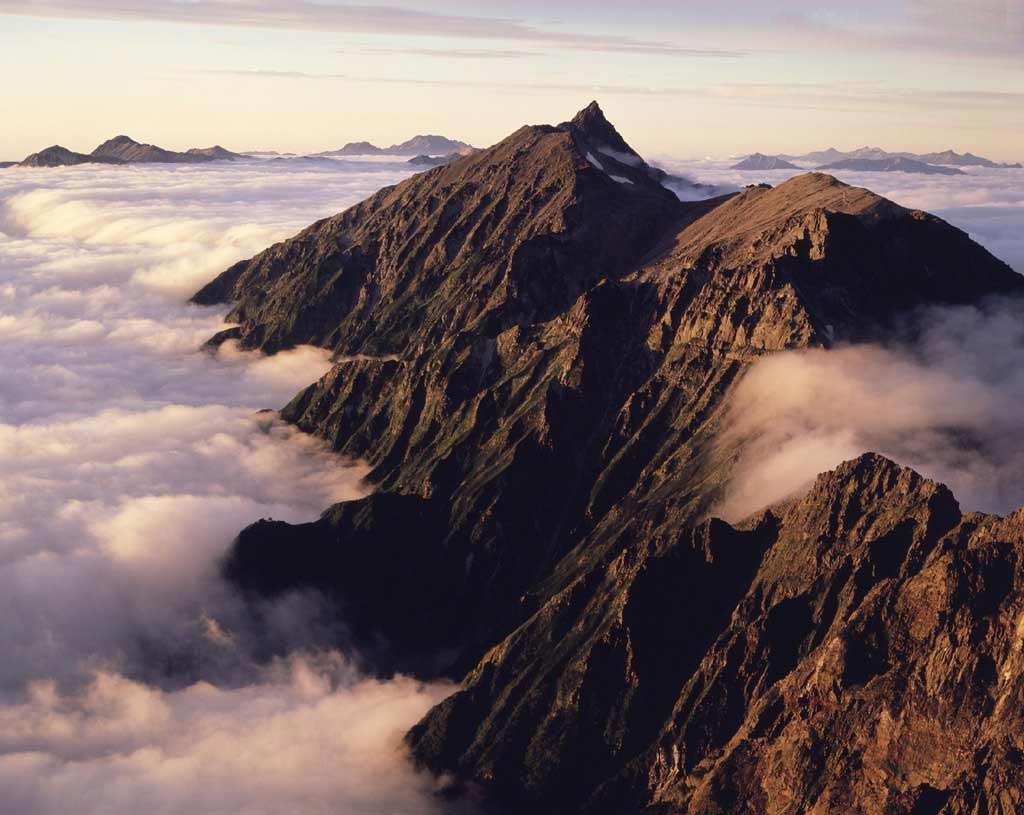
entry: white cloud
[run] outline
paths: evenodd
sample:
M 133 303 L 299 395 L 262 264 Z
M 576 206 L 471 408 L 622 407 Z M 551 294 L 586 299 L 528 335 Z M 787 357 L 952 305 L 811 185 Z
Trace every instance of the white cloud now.
M 724 441 L 746 440 L 746 445 L 723 503 L 713 511 L 733 521 L 806 488 L 815 475 L 866 451 L 879 452 L 949 486 L 965 509 L 1006 513 L 1024 504 L 1024 423 L 1020 407 L 1024 398 L 1024 300 L 994 301 L 983 306 L 924 309 L 914 322 L 921 332 L 906 342 L 887 346 L 864 345 L 783 353 L 764 358 L 749 371 L 733 394 Z
M 175 691 L 164 691 L 109 672 L 97 672 L 89 684 L 74 694 L 63 693 L 52 682 L 35 682 L 24 701 L 0 709 L 0 778 L 5 810 L 23 815 L 63 815 L 72 801 L 76 812 L 229 815 L 277 815 L 288 812 L 307 814 L 427 813 L 441 809 L 430 798 L 430 780 L 415 773 L 402 755 L 402 732 L 452 689 L 440 683 L 429 687 L 403 677 L 387 682 L 357 678 L 342 658 L 327 653 L 316 658 L 296 656 L 270 667 L 251 685 L 229 689 L 200 682 Z
M 221 311 L 186 306 L 186 296 L 227 265 L 409 173 L 387 164 L 309 170 L 293 162 L 185 168 L 74 168 L 51 171 L 12 170 L 0 175 L 0 571 L 0 776 L 4 810 L 29 815 L 65 812 L 70 801 L 84 815 L 132 813 L 431 812 L 429 790 L 400 754 L 401 733 L 450 690 L 446 685 L 364 679 L 337 655 L 319 653 L 328 624 L 315 597 L 294 595 L 267 609 L 259 628 L 218 576 L 216 567 L 238 529 L 261 517 L 307 522 L 331 503 L 364 495 L 366 466 L 340 460 L 319 442 L 256 410 L 279 407 L 331 366 L 326 351 L 304 347 L 269 358 L 226 344 L 215 355 L 199 348 L 221 325 Z M 255 652 L 313 649 L 267 668 Z

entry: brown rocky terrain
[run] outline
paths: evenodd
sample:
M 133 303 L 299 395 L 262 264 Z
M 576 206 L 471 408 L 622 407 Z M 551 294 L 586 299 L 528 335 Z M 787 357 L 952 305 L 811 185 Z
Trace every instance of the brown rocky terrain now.
M 957 168 L 930 164 L 902 156 L 896 156 L 882 159 L 846 159 L 821 166 L 818 170 L 849 170 L 863 172 L 899 172 L 925 174 L 956 175 L 965 175 L 963 171 Z
M 551 811 L 816 812 L 938 813 L 973 783 L 975 799 L 1010 772 L 1018 749 L 998 740 L 983 696 L 997 691 L 1016 601 L 1010 589 L 992 606 L 984 564 L 996 559 L 1013 575 L 1020 521 L 962 517 L 948 492 L 884 460 L 868 456 L 821 478 L 807 497 L 738 529 L 704 517 L 721 495 L 742 442 L 717 437 L 733 386 L 751 363 L 768 352 L 877 337 L 896 316 L 924 303 L 959 303 L 1022 290 L 1024 280 L 949 224 L 818 173 L 701 202 L 682 203 L 662 186 L 664 174 L 642 161 L 593 104 L 564 125 L 524 127 L 495 146 L 417 175 L 229 269 L 195 296 L 197 303 L 232 302 L 234 327 L 217 336 L 271 352 L 306 342 L 330 348 L 338 365 L 281 411 L 286 419 L 373 466 L 374 495 L 331 508 L 312 524 L 256 523 L 241 534 L 224 568 L 229 579 L 254 598 L 312 586 L 332 598 L 360 648 L 379 669 L 465 677 L 465 689 L 431 712 L 408 738 L 419 762 L 504 798 L 541 803 Z M 965 739 L 992 731 L 991 759 L 960 751 L 936 764 L 941 716 Z M 928 570 L 948 554 L 948 572 L 965 581 L 936 610 Z M 888 728 L 887 753 L 868 726 Z

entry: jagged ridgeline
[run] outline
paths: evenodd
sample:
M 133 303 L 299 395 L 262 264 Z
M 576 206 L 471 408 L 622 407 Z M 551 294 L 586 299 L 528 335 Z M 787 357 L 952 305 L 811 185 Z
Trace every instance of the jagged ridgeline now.
M 341 362 L 283 409 L 285 419 L 373 466 L 374 495 L 330 508 L 313 524 L 256 523 L 241 533 L 224 567 L 227 578 L 255 599 L 311 586 L 326 593 L 376 668 L 464 678 L 464 689 L 433 710 L 407 737 L 417 761 L 508 800 L 540 803 L 550 811 L 1006 813 L 1022 792 L 1011 771 L 1020 755 L 1021 672 L 1004 679 L 1020 653 L 1022 519 L 963 518 L 948 491 L 882 459 L 868 456 L 822 477 L 805 499 L 739 529 L 704 518 L 720 496 L 740 450 L 718 437 L 732 386 L 765 353 L 876 337 L 900 313 L 924 303 L 962 303 L 1024 289 L 1024 279 L 947 223 L 818 173 L 689 204 L 665 188 L 666 175 L 636 155 L 594 103 L 562 126 L 525 126 L 495 146 L 410 178 L 226 271 L 194 297 L 201 304 L 231 302 L 234 327 L 214 337 L 271 352 L 308 342 L 331 349 Z

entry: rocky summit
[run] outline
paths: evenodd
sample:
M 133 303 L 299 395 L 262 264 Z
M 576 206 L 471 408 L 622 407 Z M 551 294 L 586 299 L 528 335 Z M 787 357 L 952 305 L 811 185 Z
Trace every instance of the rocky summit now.
M 240 533 L 223 574 L 252 599 L 315 588 L 332 601 L 358 649 L 377 670 L 459 678 L 462 689 L 430 712 L 406 739 L 418 763 L 489 800 L 564 812 L 1007 814 L 1023 807 L 1021 730 L 1024 521 L 963 514 L 948 489 L 869 454 L 820 477 L 807 495 L 734 526 L 708 517 L 740 457 L 743 441 L 720 433 L 733 389 L 751 363 L 772 352 L 879 338 L 909 309 L 1024 291 L 1024 279 L 948 223 L 817 172 L 697 202 L 681 202 L 593 104 L 560 126 L 525 126 L 494 146 L 420 173 L 226 271 L 194 296 L 199 304 L 231 303 L 230 328 L 213 338 L 271 352 L 309 342 L 332 350 L 338 364 L 284 407 L 282 417 L 372 467 L 373 495 L 329 508 L 318 521 L 300 526 L 261 520 Z

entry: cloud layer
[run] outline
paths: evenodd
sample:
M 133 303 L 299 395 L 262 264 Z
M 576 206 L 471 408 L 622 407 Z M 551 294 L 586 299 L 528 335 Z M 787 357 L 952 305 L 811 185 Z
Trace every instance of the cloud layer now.
M 0 780 L 6 812 L 39 815 L 63 815 L 72 801 L 76 812 L 229 815 L 278 815 L 287 811 L 309 815 L 376 815 L 383 812 L 405 815 L 428 813 L 441 809 L 430 799 L 430 780 L 414 773 L 398 747 L 405 729 L 452 690 L 441 683 L 430 687 L 402 678 L 386 682 L 355 677 L 338 655 L 325 653 L 316 658 L 296 656 L 271 666 L 253 684 L 228 690 L 200 682 L 170 693 L 109 672 L 98 672 L 81 691 L 65 695 L 52 681 L 35 681 L 23 702 L 0 709 Z
M 817 474 L 866 451 L 876 451 L 951 487 L 964 509 L 1006 513 L 1024 504 L 1024 413 L 1024 300 L 996 300 L 977 307 L 932 308 L 915 315 L 908 327 L 908 339 L 887 346 L 863 345 L 776 354 L 757 363 L 739 384 L 731 404 L 726 439 L 747 442 L 724 502 L 714 511 L 729 520 L 740 520 L 761 508 L 805 489 Z
M 5 171 L 0 177 L 0 475 L 0 782 L 5 810 L 30 815 L 65 812 L 70 800 L 83 815 L 133 813 L 432 812 L 428 782 L 414 774 L 401 755 L 401 733 L 451 689 L 402 679 L 371 681 L 324 644 L 340 636 L 314 596 L 294 596 L 262 609 L 259 626 L 218 577 L 217 565 L 238 529 L 263 516 L 306 522 L 331 503 L 365 495 L 364 465 L 345 461 L 260 409 L 279 407 L 331 365 L 325 351 L 304 347 L 268 359 L 227 345 L 214 354 L 199 347 L 220 326 L 221 312 L 185 305 L 188 294 L 228 265 L 408 174 L 408 168 L 385 162 L 358 164 L 284 161 L 202 167 L 98 168 Z
M 293 596 L 266 608 L 258 627 L 218 578 L 215 567 L 237 529 L 260 516 L 306 521 L 332 502 L 364 495 L 364 466 L 337 457 L 259 410 L 278 407 L 330 365 L 323 351 L 305 347 L 268 359 L 227 345 L 214 354 L 197 349 L 220 326 L 221 312 L 184 305 L 186 296 L 224 267 L 410 173 L 403 163 L 294 160 L 187 167 L 8 170 L 0 174 L 0 510 L 0 782 L 10 806 L 23 815 L 61 813 L 71 799 L 82 813 L 210 813 L 431 812 L 437 808 L 427 783 L 404 763 L 399 735 L 451 687 L 362 677 L 350 661 L 323 646 L 341 636 L 313 596 Z M 925 315 L 926 333 L 899 346 L 779 355 L 756 366 L 739 390 L 731 431 L 755 439 L 754 454 L 722 509 L 733 517 L 799 488 L 814 474 L 863 449 L 878 449 L 952 484 L 966 505 L 999 510 L 1022 502 L 1016 422 L 1024 381 L 1020 378 L 1023 310 L 1005 302 L 983 312 L 967 309 Z M 898 186 L 886 191 L 902 203 L 947 211 L 999 254 L 1018 246 L 1019 190 L 998 175 L 974 174 L 955 188 L 931 180 L 871 178 Z M 719 165 L 699 164 L 676 168 L 703 181 L 742 183 Z M 965 453 L 964 437 L 984 454 Z

